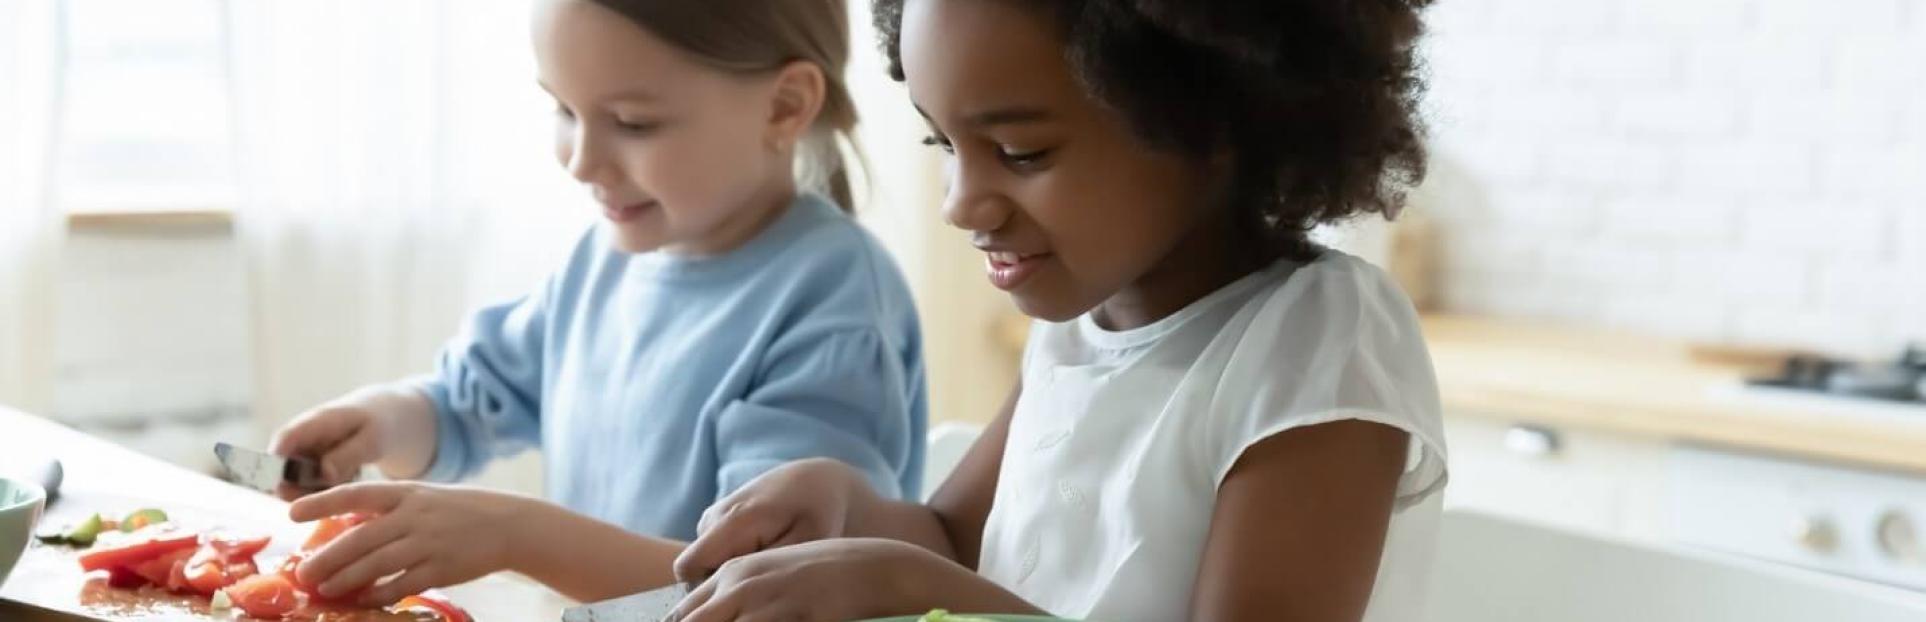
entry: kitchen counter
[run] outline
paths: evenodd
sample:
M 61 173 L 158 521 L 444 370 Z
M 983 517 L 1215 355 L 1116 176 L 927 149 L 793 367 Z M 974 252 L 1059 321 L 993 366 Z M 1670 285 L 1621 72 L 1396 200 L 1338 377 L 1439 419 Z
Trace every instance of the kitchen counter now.
M 1926 408 L 1916 413 L 1870 413 L 1850 400 L 1806 399 L 1753 399 L 1739 389 L 1747 368 L 1736 362 L 1723 362 L 1685 342 L 1598 330 L 1450 315 L 1432 315 L 1423 321 L 1447 416 L 1496 419 L 1502 422 L 1597 429 L 1644 437 L 1784 455 L 1926 476 Z
M 165 509 L 185 508 L 189 513 L 218 514 L 220 519 L 258 533 L 276 534 L 277 538 L 305 532 L 287 519 L 285 502 L 146 456 L 31 415 L 0 407 L 0 471 L 15 475 L 49 457 L 61 459 L 65 472 L 61 499 L 49 510 L 56 518 L 69 510 L 92 511 L 82 506 L 97 500 L 120 504 L 133 503 Z M 572 604 L 542 587 L 515 576 L 503 573 L 442 590 L 481 620 L 531 620 L 558 619 L 560 608 Z M 26 561 L 0 590 L 0 598 L 65 609 L 64 600 L 72 600 L 79 588 L 51 578 L 23 576 Z

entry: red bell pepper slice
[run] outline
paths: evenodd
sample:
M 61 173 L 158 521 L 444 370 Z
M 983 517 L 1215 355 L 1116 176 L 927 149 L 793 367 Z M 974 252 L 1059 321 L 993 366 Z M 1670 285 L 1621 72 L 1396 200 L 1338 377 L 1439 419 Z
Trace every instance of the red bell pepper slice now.
M 137 540 L 118 546 L 90 551 L 79 558 L 79 565 L 86 571 L 104 570 L 116 567 L 129 567 L 176 551 L 193 549 L 198 543 L 199 535 L 191 532 L 162 531 L 143 536 L 136 534 Z

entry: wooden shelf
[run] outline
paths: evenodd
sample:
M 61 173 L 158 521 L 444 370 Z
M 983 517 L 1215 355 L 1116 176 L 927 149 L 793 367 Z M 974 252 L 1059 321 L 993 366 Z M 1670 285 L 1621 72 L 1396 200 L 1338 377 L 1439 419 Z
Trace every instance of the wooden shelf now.
M 234 214 L 231 210 L 206 209 L 202 210 L 134 211 L 99 211 L 70 213 L 67 217 L 69 228 L 73 230 L 98 231 L 124 231 L 166 229 L 229 229 L 233 226 Z

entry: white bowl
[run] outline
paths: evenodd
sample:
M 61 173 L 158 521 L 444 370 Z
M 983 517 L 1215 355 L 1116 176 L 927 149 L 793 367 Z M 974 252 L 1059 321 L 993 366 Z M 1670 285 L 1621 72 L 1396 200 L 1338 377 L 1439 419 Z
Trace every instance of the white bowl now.
M 4 584 L 8 575 L 24 552 L 33 535 L 36 524 L 44 508 L 45 492 L 38 484 L 0 477 L 0 584 Z

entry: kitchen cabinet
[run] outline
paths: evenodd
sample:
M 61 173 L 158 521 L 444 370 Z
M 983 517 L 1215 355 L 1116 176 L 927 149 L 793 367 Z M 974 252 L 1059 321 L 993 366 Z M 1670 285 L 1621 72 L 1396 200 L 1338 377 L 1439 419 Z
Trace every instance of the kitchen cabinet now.
M 1643 539 L 1664 538 L 1664 506 L 1666 502 L 1666 445 L 1647 438 L 1577 428 L 1505 423 L 1492 418 L 1448 417 L 1445 426 L 1449 451 L 1450 479 L 1445 498 L 1446 507 L 1470 509 L 1547 524 Z
M 1848 580 L 1816 572 L 1765 563 L 1742 556 L 1662 544 L 1643 543 L 1580 530 L 1555 528 L 1454 509 L 1444 513 L 1423 622 L 1808 622 L 1812 621 L 1909 622 L 1926 619 L 1926 595 L 1871 583 Z
M 1671 452 L 1668 469 L 1673 474 L 1666 507 L 1670 538 L 1686 544 L 1733 552 L 1926 591 L 1926 545 L 1919 536 L 1926 519 L 1926 478 L 1796 462 L 1765 456 L 1699 447 L 1679 447 Z
M 1556 427 L 1463 416 L 1446 418 L 1452 477 L 1445 496 L 1445 507 L 1641 542 L 1674 544 L 1726 552 L 1926 591 L 1926 491 L 1926 477 L 1816 462 L 1797 458 L 1567 426 Z

